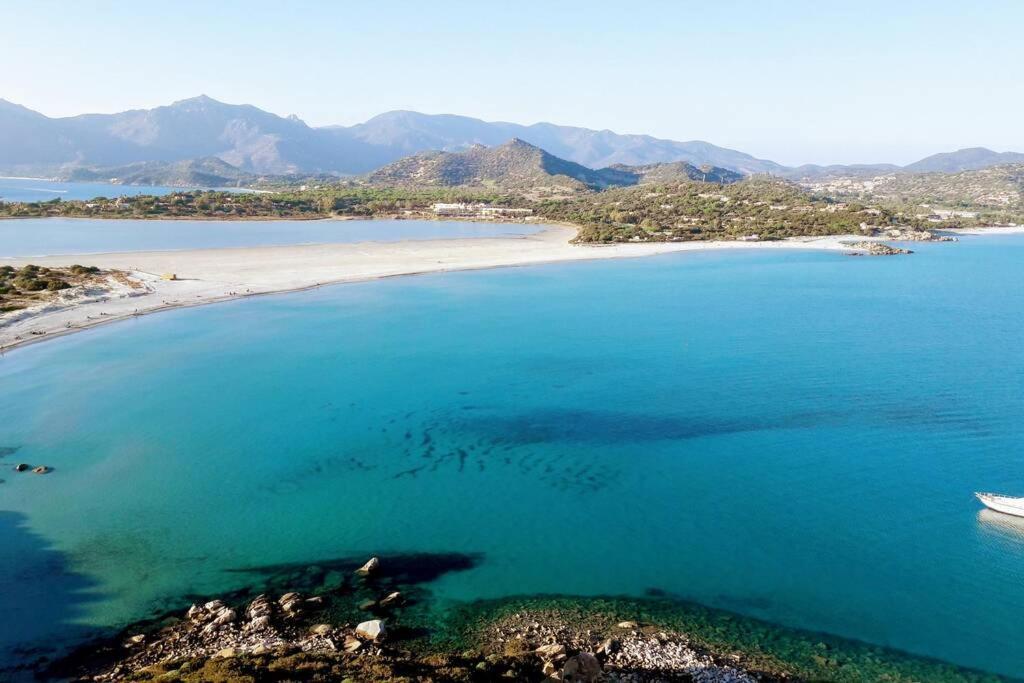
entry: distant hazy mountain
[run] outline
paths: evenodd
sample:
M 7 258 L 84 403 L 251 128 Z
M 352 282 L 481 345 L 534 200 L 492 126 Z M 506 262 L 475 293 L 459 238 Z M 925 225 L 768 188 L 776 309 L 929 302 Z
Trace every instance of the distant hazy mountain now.
M 807 164 L 788 169 L 780 174 L 784 177 L 793 179 L 814 178 L 832 176 L 871 176 L 897 172 L 903 170 L 900 166 L 893 164 L 880 163 L 873 164 L 829 165 L 825 166 L 813 164 Z
M 624 164 L 634 166 L 681 162 L 697 167 L 708 165 L 744 174 L 767 173 L 792 177 L 893 172 L 899 168 L 887 164 L 850 166 L 804 166 L 794 169 L 702 141 L 683 142 L 543 123 L 528 125 L 486 121 L 462 116 L 421 114 L 407 111 L 387 112 L 355 126 L 310 127 L 296 117 L 281 117 L 248 105 L 230 105 L 202 96 L 151 109 L 53 118 L 0 99 L 0 173 L 18 175 L 65 175 L 80 167 L 107 168 L 147 162 L 175 162 L 216 157 L 249 174 L 363 174 L 408 156 L 431 150 L 454 152 L 468 150 L 474 145 L 497 146 L 515 137 L 562 159 L 594 169 Z M 951 171 L 980 168 L 1024 160 L 1024 155 L 1010 152 L 999 154 L 982 148 L 932 156 L 902 169 L 909 171 Z
M 595 168 L 619 163 L 636 164 L 683 161 L 696 165 L 709 164 L 745 173 L 781 171 L 781 165 L 703 142 L 678 142 L 637 135 L 627 135 L 542 123 L 529 126 L 507 123 L 492 123 L 466 117 L 398 112 L 385 113 L 357 126 L 313 128 L 294 117 L 280 117 L 248 105 L 230 105 L 202 96 L 147 110 L 134 110 L 111 115 L 93 114 L 54 119 L 0 99 L 0 172 L 28 174 L 42 172 L 53 174 L 78 166 L 113 167 L 139 162 L 160 161 L 168 162 L 209 157 L 219 158 L 247 172 L 271 174 L 300 173 L 361 174 L 407 156 L 429 150 L 460 151 L 477 144 L 494 146 L 517 137 L 564 159 Z
M 93 114 L 53 119 L 6 101 L 0 101 L 0 167 L 8 172 L 28 173 L 40 168 L 52 173 L 64 168 L 82 166 L 113 167 L 139 162 L 160 161 L 169 162 L 208 157 L 217 157 L 249 172 L 278 174 L 291 173 L 343 172 L 354 166 L 357 171 L 367 170 L 388 160 L 372 147 L 346 136 L 338 135 L 329 130 L 312 128 L 295 117 L 283 118 L 248 105 L 228 105 L 203 96 L 148 110 L 135 110 L 109 115 Z
M 904 167 L 903 170 L 911 172 L 945 172 L 949 173 L 967 170 L 974 170 L 986 168 L 998 165 L 1024 163 L 1024 153 L 1008 152 L 998 153 L 985 148 L 976 147 L 963 149 L 953 152 L 936 154 Z
M 207 157 L 199 159 L 171 162 L 157 161 L 139 162 L 117 167 L 83 167 L 75 168 L 65 175 L 67 180 L 76 181 L 99 181 L 130 185 L 157 185 L 177 187 L 226 187 L 248 185 L 257 181 L 259 176 L 245 172 L 216 157 Z
M 543 123 L 524 125 L 500 122 L 488 122 L 468 117 L 449 115 L 429 115 L 406 111 L 395 111 L 383 114 L 348 129 L 337 128 L 333 130 L 347 132 L 363 142 L 388 149 L 401 155 L 427 150 L 459 151 L 475 144 L 496 146 L 511 138 L 517 138 L 541 148 L 558 157 L 593 168 L 602 168 L 617 164 L 640 165 L 665 162 L 684 161 L 697 166 L 707 164 L 744 173 L 777 173 L 785 168 L 772 161 L 761 160 L 747 154 L 699 141 L 679 142 L 642 135 L 620 135 L 607 130 L 601 131 Z
M 660 183 L 667 183 L 693 180 L 710 183 L 727 184 L 742 180 L 745 176 L 738 172 L 705 164 L 698 167 L 686 162 L 669 162 L 664 163 L 635 166 L 619 164 L 603 170 L 616 170 L 633 176 L 634 181 L 626 184 Z

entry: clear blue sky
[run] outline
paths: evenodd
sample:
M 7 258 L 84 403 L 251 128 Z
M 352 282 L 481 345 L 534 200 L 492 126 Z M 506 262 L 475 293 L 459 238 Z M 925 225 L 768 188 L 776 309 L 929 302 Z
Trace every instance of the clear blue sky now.
M 976 145 L 1024 151 L 1024 0 L 843 2 L 815 1 L 590 2 L 563 1 L 276 2 L 68 2 L 0 0 L 0 96 L 53 116 L 154 106 L 203 93 L 231 103 L 250 103 L 279 114 L 296 114 L 312 125 L 352 124 L 393 108 L 529 123 L 544 121 L 685 140 L 701 139 L 786 163 L 908 162 L 929 153 Z

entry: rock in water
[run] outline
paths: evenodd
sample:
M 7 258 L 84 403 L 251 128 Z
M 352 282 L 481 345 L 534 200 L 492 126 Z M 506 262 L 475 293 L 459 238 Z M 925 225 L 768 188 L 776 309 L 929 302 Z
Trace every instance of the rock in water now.
M 369 576 L 374 573 L 379 569 L 380 561 L 378 557 L 372 557 L 361 567 L 357 569 L 355 573 L 362 576 Z
M 379 619 L 375 619 L 358 624 L 355 630 L 356 635 L 367 640 L 376 641 L 383 639 L 386 634 L 386 628 L 384 622 Z
M 386 608 L 397 604 L 401 601 L 402 597 L 400 591 L 395 591 L 390 593 L 378 603 L 381 608 Z

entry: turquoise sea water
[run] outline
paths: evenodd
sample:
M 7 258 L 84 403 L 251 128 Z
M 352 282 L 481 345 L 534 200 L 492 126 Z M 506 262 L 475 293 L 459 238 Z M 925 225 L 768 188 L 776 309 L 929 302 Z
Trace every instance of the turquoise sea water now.
M 1024 496 L 1024 238 L 1006 236 L 918 246 L 909 258 L 857 258 L 813 252 L 714 252 L 389 279 L 146 316 L 9 353 L 0 360 L 0 448 L 6 448 L 0 507 L 0 642 L 8 646 L 78 635 L 79 624 L 114 625 L 180 602 L 182 595 L 223 591 L 242 581 L 232 568 L 337 557 L 419 551 L 480 553 L 478 567 L 444 576 L 434 587 L 444 600 L 543 592 L 641 594 L 652 589 L 785 624 L 861 639 L 1008 675 L 1024 676 L 1019 630 L 1024 607 L 1024 526 L 981 512 L 971 492 L 986 489 Z M 19 461 L 55 467 L 47 477 L 14 473 L 8 467 Z
M 541 226 L 524 224 L 421 220 L 361 220 L 349 221 L 327 220 L 222 221 L 178 220 L 170 221 L 43 218 L 0 221 L 0 257 L 26 257 L 47 255 L 288 245 L 506 236 L 531 234 L 539 230 Z
M 83 182 L 65 182 L 31 178 L 16 178 L 0 177 L 0 201 L 15 202 L 32 202 L 49 201 L 54 199 L 69 200 L 85 200 L 100 197 L 109 197 L 144 195 L 162 195 L 181 191 L 185 188 L 158 186 L 128 185 L 116 185 L 105 183 Z M 240 191 L 230 188 L 226 191 Z

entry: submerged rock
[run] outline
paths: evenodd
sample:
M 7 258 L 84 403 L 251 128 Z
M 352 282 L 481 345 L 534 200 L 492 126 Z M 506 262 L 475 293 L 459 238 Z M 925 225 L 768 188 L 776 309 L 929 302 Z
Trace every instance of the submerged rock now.
M 44 466 L 38 466 L 31 471 L 36 474 L 46 474 L 50 472 L 51 468 Z
M 402 595 L 398 590 L 390 593 L 379 601 L 379 607 L 386 608 L 399 604 L 402 600 Z
M 25 463 L 19 463 L 13 468 L 17 472 L 23 472 L 29 470 L 31 466 Z

